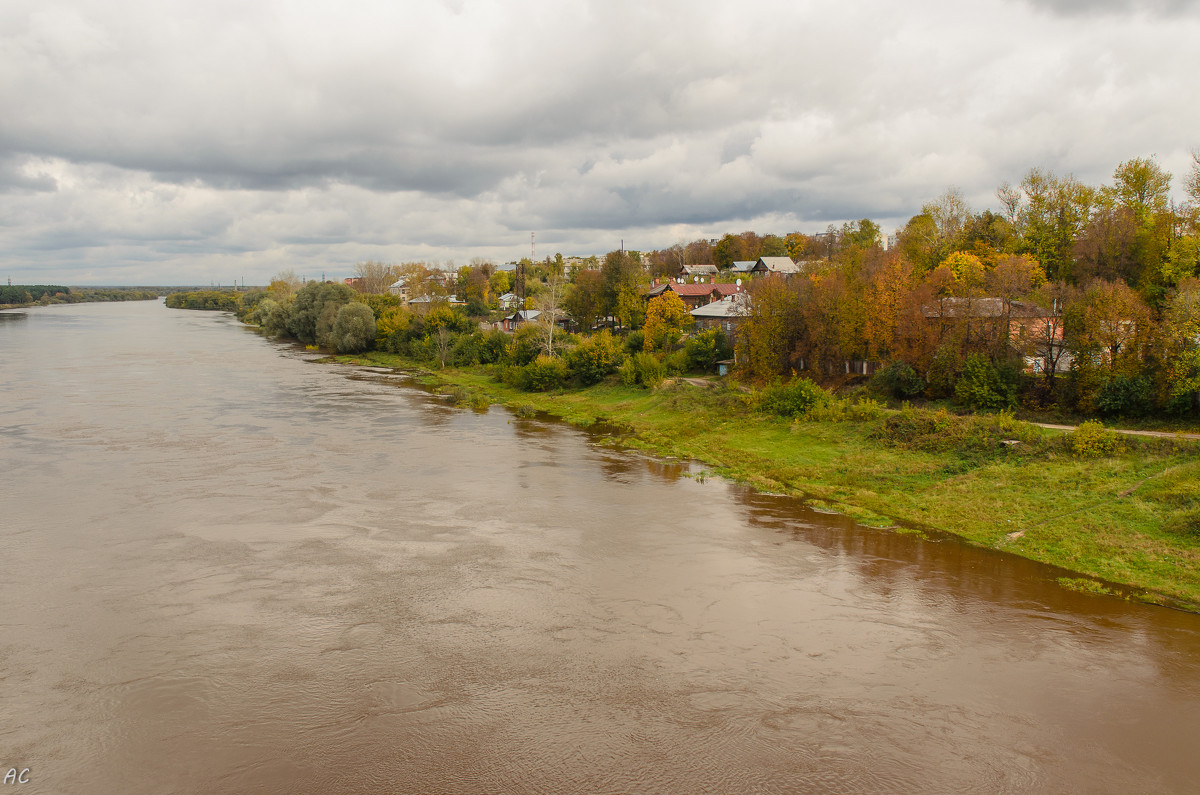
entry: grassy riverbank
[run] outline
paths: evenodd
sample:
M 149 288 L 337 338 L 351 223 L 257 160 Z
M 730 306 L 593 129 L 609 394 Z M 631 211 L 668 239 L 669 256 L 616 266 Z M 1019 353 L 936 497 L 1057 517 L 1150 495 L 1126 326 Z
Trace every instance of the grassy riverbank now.
M 997 431 L 985 421 L 951 418 L 954 430 L 939 430 L 937 445 L 897 437 L 888 411 L 869 418 L 840 421 L 789 420 L 756 412 L 741 391 L 679 383 L 651 391 L 612 383 L 555 393 L 527 393 L 494 381 L 484 369 L 445 369 L 420 375 L 426 382 L 454 392 L 463 404 L 501 403 L 522 412 L 544 411 L 578 425 L 606 424 L 625 429 L 620 443 L 656 454 L 698 460 L 718 474 L 768 491 L 800 495 L 871 525 L 896 527 L 899 532 L 939 531 L 1130 588 L 1118 590 L 1137 598 L 1200 612 L 1200 442 L 1123 438 L 1121 452 L 1097 458 L 1077 458 L 1059 433 L 1012 422 L 1002 429 L 1025 440 L 1018 444 L 986 444 L 978 438 Z M 384 353 L 339 357 L 339 361 L 413 369 L 413 362 Z M 1087 578 L 1064 578 L 1064 586 L 1104 591 L 1107 585 Z

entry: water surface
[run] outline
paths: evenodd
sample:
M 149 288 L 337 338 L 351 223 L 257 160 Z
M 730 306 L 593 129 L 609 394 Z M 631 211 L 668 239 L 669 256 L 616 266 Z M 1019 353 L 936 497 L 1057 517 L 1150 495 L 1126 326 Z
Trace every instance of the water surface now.
M 872 529 L 721 481 L 689 479 L 686 468 L 599 446 L 583 432 L 549 422 L 455 409 L 393 377 L 308 362 L 305 352 L 264 340 L 226 315 L 167 309 L 157 302 L 38 308 L 0 315 L 0 555 L 0 698 L 0 766 L 32 769 L 25 792 L 100 793 L 231 792 L 673 792 L 1194 792 L 1200 769 L 1193 743 L 1200 729 L 1200 617 L 1061 590 L 1049 568 L 950 541 L 932 542 Z

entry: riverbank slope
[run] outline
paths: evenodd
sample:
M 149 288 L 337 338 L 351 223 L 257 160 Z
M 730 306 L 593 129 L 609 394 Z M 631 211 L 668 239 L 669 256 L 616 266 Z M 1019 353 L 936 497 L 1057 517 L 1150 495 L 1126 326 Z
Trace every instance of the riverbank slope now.
M 678 382 L 652 391 L 612 383 L 552 393 L 523 392 L 495 381 L 484 368 L 424 370 L 411 361 L 380 352 L 329 360 L 406 370 L 423 382 L 449 392 L 462 404 L 481 406 L 499 402 L 522 413 L 545 412 L 577 425 L 620 428 L 619 443 L 654 454 L 696 460 L 712 468 L 713 473 L 768 491 L 796 495 L 874 526 L 894 526 L 899 532 L 949 533 L 967 541 L 1065 568 L 1086 577 L 1063 577 L 1064 586 L 1108 592 L 1200 612 L 1200 447 L 1194 442 L 1166 439 L 1130 439 L 1107 456 L 1083 458 L 1072 455 L 1060 432 L 1015 422 L 1011 431 L 1025 439 L 1025 443 L 998 445 L 989 453 L 969 439 L 937 449 L 902 443 L 889 436 L 880 417 L 817 421 L 786 419 L 756 412 L 742 392 Z

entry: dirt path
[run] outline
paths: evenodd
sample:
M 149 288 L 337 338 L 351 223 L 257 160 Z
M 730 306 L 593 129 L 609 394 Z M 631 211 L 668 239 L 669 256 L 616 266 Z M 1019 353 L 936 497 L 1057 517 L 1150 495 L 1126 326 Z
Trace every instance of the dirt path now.
M 1200 434 L 1192 433 L 1132 430 L 1112 428 L 1108 428 L 1108 430 L 1123 434 L 1163 438 L 1185 439 L 1190 440 L 1200 441 Z M 1041 423 L 1034 422 L 1029 424 L 1032 424 L 1043 428 L 1067 431 L 1074 431 L 1077 426 Z

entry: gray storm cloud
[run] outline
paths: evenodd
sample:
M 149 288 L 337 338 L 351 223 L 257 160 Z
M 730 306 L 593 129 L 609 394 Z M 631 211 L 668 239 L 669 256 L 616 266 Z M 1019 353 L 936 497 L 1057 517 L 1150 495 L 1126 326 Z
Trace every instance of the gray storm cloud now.
M 789 3 L 433 2 L 280 5 L 225 2 L 18 2 L 0 8 L 0 257 L 14 278 L 76 282 L 208 282 L 216 273 L 264 280 L 280 267 L 336 271 L 362 259 L 505 259 L 527 254 L 529 231 L 564 253 L 601 253 L 619 242 L 645 249 L 729 231 L 814 231 L 844 219 L 867 217 L 895 225 L 952 184 L 982 208 L 997 185 L 1039 165 L 1102 183 L 1121 160 L 1156 153 L 1168 170 L 1182 171 L 1200 126 L 1189 80 L 1200 65 L 1193 42 L 1200 27 L 1194 3 L 1162 2 L 1154 7 L 1110 2 L 1097 14 L 1069 2 L 916 3 L 899 6 L 826 2 Z

